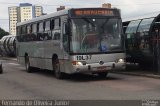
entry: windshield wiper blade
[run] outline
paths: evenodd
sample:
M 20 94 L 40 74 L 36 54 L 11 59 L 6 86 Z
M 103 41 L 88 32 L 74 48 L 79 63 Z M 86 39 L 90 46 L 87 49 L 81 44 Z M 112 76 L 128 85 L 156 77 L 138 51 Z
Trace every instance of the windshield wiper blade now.
M 105 24 L 110 20 L 108 19 L 107 18 L 103 24 L 102 24 L 101 28 L 103 28 Z
M 91 23 L 91 25 L 95 27 L 95 24 L 87 18 L 86 17 L 82 17 L 83 20 L 89 23 Z

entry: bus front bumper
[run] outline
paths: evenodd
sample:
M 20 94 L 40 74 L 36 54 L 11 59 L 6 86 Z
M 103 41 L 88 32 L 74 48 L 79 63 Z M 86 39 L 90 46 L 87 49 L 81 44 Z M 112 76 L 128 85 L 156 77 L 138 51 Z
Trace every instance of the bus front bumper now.
M 94 73 L 98 72 L 96 73 L 101 72 L 106 72 L 112 70 L 124 70 L 126 67 L 126 63 L 125 62 L 119 63 L 111 62 L 107 62 L 109 63 L 103 63 L 105 64 L 101 65 L 98 63 L 87 64 L 85 65 L 81 64 L 77 65 L 73 65 L 74 74 L 75 73 L 82 73 L 89 72 Z

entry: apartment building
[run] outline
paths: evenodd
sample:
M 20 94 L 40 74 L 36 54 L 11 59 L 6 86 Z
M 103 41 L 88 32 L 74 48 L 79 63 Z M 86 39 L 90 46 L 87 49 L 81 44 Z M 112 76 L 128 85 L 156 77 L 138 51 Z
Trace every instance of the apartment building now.
M 31 4 L 27 3 L 20 3 L 20 5 L 18 6 L 13 6 L 8 8 L 9 20 L 9 30 L 10 34 L 15 35 L 16 35 L 16 23 L 19 22 L 23 22 L 31 19 L 37 17 L 41 16 L 43 14 L 43 10 L 42 6 L 35 6 Z
M 11 7 L 9 7 L 9 30 L 10 34 L 16 35 L 16 25 L 18 18 L 18 8 L 15 6 Z

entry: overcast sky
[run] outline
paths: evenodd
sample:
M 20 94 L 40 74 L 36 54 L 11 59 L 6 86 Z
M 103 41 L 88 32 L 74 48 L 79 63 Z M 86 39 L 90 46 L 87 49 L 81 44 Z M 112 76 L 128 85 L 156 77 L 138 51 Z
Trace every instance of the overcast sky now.
M 100 6 L 104 3 L 111 3 L 113 8 L 114 7 L 121 9 L 122 17 L 123 18 L 132 17 L 136 17 L 137 15 L 141 15 L 159 11 L 160 14 L 160 1 L 158 0 L 0 0 L 0 27 L 7 31 L 8 31 L 9 27 L 8 14 L 8 7 L 13 6 L 18 6 L 20 2 L 21 3 L 30 3 L 34 5 L 39 5 L 43 6 L 44 12 L 48 14 L 56 11 L 57 10 L 55 9 L 61 5 L 67 6 L 65 7 L 69 8 L 84 7 L 102 7 Z

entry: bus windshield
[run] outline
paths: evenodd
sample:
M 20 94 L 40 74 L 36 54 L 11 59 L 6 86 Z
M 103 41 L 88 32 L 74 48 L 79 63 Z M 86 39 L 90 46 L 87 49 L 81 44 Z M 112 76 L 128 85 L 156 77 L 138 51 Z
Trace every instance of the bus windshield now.
M 73 53 L 94 53 L 111 52 L 122 51 L 123 47 L 121 46 L 123 46 L 121 38 L 121 19 L 115 18 L 110 19 L 104 18 L 81 18 L 79 19 L 72 19 L 72 34 L 70 46 L 72 54 Z

